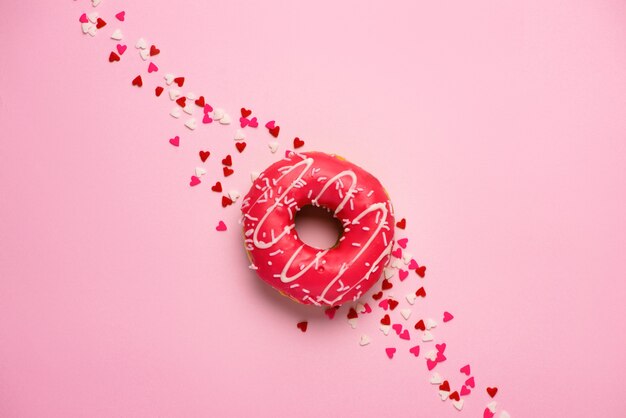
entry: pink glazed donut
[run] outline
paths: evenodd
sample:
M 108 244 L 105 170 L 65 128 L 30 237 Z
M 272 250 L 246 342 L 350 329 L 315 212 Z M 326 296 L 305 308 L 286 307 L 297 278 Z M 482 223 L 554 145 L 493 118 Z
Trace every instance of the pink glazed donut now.
M 394 218 L 392 205 L 385 190 L 376 178 L 361 168 L 337 156 L 318 152 L 297 153 L 291 152 L 287 157 L 269 166 L 255 181 L 242 203 L 242 219 L 245 244 L 251 266 L 263 280 L 283 294 L 300 303 L 317 305 L 336 306 L 359 298 L 376 283 L 390 258 L 394 234 Z M 327 208 L 343 224 L 343 233 L 334 247 L 327 249 L 318 249 L 306 244 L 299 239 L 295 229 L 295 214 L 307 204 Z

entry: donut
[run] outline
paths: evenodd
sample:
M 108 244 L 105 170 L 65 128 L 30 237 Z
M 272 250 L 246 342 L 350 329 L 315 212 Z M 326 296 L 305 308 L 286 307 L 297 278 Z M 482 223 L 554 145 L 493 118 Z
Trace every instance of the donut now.
M 394 219 L 393 208 L 387 192 L 375 177 L 360 167 L 338 156 L 319 152 L 288 152 L 285 158 L 272 164 L 255 179 L 251 188 L 241 203 L 244 245 L 253 270 L 264 281 L 286 296 L 302 304 L 322 306 L 338 306 L 349 301 L 356 301 L 376 283 L 389 260 L 394 241 Z M 295 229 L 295 214 L 307 204 L 325 208 L 344 226 L 337 244 L 327 249 L 319 249 L 306 244 L 299 238 Z

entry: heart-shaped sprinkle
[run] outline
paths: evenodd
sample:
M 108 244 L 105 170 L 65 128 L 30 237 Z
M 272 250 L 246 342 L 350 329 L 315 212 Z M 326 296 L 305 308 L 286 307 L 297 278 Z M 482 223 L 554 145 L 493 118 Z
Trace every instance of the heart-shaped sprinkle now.
M 206 114 L 213 112 L 213 107 L 209 104 L 205 104 L 203 108 L 203 112 Z M 220 117 L 221 117 L 224 115 L 222 114 Z
M 400 281 L 403 281 L 408 277 L 409 273 L 409 272 L 405 270 L 399 269 L 399 277 Z
M 213 120 L 209 114 L 207 113 L 208 114 L 204 114 L 203 119 L 203 124 L 208 124 L 212 122 Z
M 465 396 L 470 394 L 471 392 L 471 391 L 466 385 L 462 385 L 460 392 L 460 396 Z
M 380 302 L 379 303 L 379 307 L 381 307 L 384 311 L 388 310 L 389 306 L 389 300 L 387 299 L 385 299 Z
M 302 321 L 297 324 L 297 328 L 301 330 L 302 332 L 306 332 L 308 326 L 308 322 L 306 321 Z
M 460 372 L 468 376 L 469 376 L 471 372 L 470 369 L 470 365 L 468 364 L 464 366 L 460 369 Z
M 350 318 L 352 319 L 348 319 L 348 323 L 351 327 L 352 329 L 356 329 L 358 321 L 358 319 L 356 318 Z
M 396 333 L 398 336 L 401 333 L 403 328 L 401 324 L 394 324 L 393 323 L 392 328 Z
M 484 412 L 483 413 L 483 418 L 493 418 L 495 414 L 493 413 L 495 412 L 490 411 L 489 408 L 485 408 Z
M 438 385 L 442 383 L 442 378 L 439 373 L 435 372 L 430 376 L 429 382 L 430 381 L 431 384 L 435 384 Z
M 458 411 L 461 411 L 463 407 L 464 403 L 464 400 L 460 399 L 462 400 L 453 401 L 452 404 Z
M 427 266 L 420 266 L 416 268 L 415 271 L 421 279 L 425 277 L 426 267 Z
M 247 144 L 244 142 L 237 142 L 235 145 L 237 150 L 241 153 L 243 152 L 246 147 Z
M 253 128 L 259 127 L 258 126 L 258 121 L 256 117 L 253 117 L 253 118 L 249 120 L 247 125 Z
M 371 340 L 370 339 L 367 335 L 361 335 L 359 343 L 360 346 L 364 346 L 370 344 Z
M 437 361 L 435 360 L 427 359 L 426 363 L 427 367 L 428 370 L 430 371 L 435 368 L 436 364 L 437 366 Z
M 207 171 L 204 168 L 200 167 L 196 167 L 195 170 L 196 176 L 200 177 L 206 174 Z
M 233 202 L 230 198 L 226 196 L 222 196 L 222 203 L 221 201 L 222 207 L 226 207 L 232 204 Z
M 201 183 L 200 178 L 194 175 L 195 176 L 191 176 L 191 178 L 190 183 L 189 183 L 192 187 L 197 185 Z
M 234 170 L 228 167 L 223 167 L 223 173 L 224 177 L 227 177 L 233 174 L 234 172 Z
M 203 108 L 204 108 L 205 105 L 205 103 L 206 105 L 204 96 L 200 96 L 199 98 L 195 100 L 195 103 L 198 107 Z M 206 111 L 205 113 L 207 113 Z
M 158 85 L 155 89 L 155 93 L 156 97 L 161 97 L 159 96 L 163 93 L 164 89 L 163 87 L 159 86 Z
M 358 314 L 355 309 L 351 307 L 348 312 L 347 317 L 349 319 L 357 318 L 358 316 Z
M 305 142 L 298 137 L 295 137 L 293 141 L 294 150 L 295 149 L 297 149 L 303 146 L 304 146 Z
M 491 412 L 495 413 L 496 412 L 497 402 L 495 401 L 493 401 L 488 404 L 487 403 L 487 407 Z
M 391 298 L 389 298 L 388 301 L 390 310 L 392 310 L 392 311 L 398 306 L 399 302 Z
M 396 348 L 390 347 L 388 348 L 386 348 L 385 351 L 389 359 L 392 359 L 396 351 Z
M 112 33 L 111 38 L 111 39 L 119 41 L 123 39 L 123 35 L 121 30 L 119 29 L 117 29 Z
M 232 160 L 231 155 L 227 155 L 223 160 L 222 158 L 222 164 L 226 166 L 232 166 Z
M 185 126 L 191 130 L 195 130 L 197 126 L 197 122 L 195 118 L 190 118 L 185 122 Z
M 469 378 L 468 378 L 465 383 L 468 387 L 474 388 L 475 386 L 475 380 L 473 376 Z
M 137 42 L 135 46 L 138 49 L 145 49 L 147 48 L 147 44 L 145 40 L 146 39 L 140 38 Z
M 241 129 L 236 129 L 234 137 L 235 142 L 236 141 L 240 141 L 244 139 L 245 139 L 245 135 Z
M 381 286 L 382 290 L 388 290 L 392 288 L 393 288 L 393 284 L 387 279 L 383 279 L 382 284 Z
M 379 292 L 378 292 L 372 295 L 372 297 L 374 300 L 378 300 L 382 298 L 383 294 L 383 292 L 381 291 Z
M 435 348 L 436 348 L 438 352 L 443 353 L 445 352 L 446 348 L 446 343 L 442 343 L 440 344 L 435 344 Z
M 119 55 L 123 55 L 126 50 L 127 50 L 127 46 L 122 44 L 117 44 L 116 46 L 117 52 L 118 50 Z
M 177 147 L 179 146 L 180 139 L 179 136 L 175 136 L 175 137 L 169 139 L 169 143 L 174 146 Z
M 254 182 L 260 175 L 260 173 L 255 171 L 252 171 L 250 174 L 251 181 Z
M 425 287 L 422 287 L 415 292 L 417 293 L 415 293 L 417 297 L 426 297 L 426 292 L 424 288 Z
M 425 323 L 427 331 L 428 330 L 429 330 L 436 327 L 437 326 L 437 322 L 433 319 L 432 318 L 428 318 Z
M 138 75 L 133 79 L 132 84 L 133 86 L 142 87 L 143 85 L 143 81 L 141 75 Z
M 179 96 L 180 98 L 181 93 L 180 91 L 176 89 L 170 88 L 168 91 L 169 96 L 172 101 L 176 100 Z
M 83 13 L 79 18 L 79 22 L 82 23 L 88 23 L 89 21 L 88 17 L 87 17 L 86 13 Z
M 498 391 L 498 388 L 496 387 L 487 387 L 486 390 L 488 394 L 491 398 L 494 398 Z
M 168 73 L 168 74 L 165 75 L 164 78 L 165 81 L 168 86 L 172 84 L 174 80 L 174 75 Z M 145 45 L 145 40 L 144 43 Z M 145 49 L 145 46 L 144 47 Z
M 185 80 L 185 78 L 183 77 L 177 77 L 173 79 L 173 82 L 177 84 L 178 86 L 182 88 L 184 84 Z
M 269 128 L 269 133 L 275 138 L 277 138 L 279 134 L 280 128 L 280 126 L 276 126 L 270 129 Z
M 248 109 L 242 108 L 240 109 L 242 117 L 246 118 L 252 114 L 252 111 Z
M 222 118 L 220 118 L 219 123 L 223 125 L 227 125 L 231 123 L 231 119 L 229 115 L 228 114 L 224 114 Z
M 143 61 L 147 61 L 149 58 L 149 52 L 147 50 L 143 49 L 142 48 L 139 52 L 139 54 Z
M 268 146 L 271 152 L 274 153 L 276 152 L 279 146 L 279 143 L 276 141 L 270 141 L 268 144 Z
M 120 60 L 120 59 L 119 55 L 114 52 L 111 52 L 109 58 L 109 62 L 113 63 L 114 62 L 119 62 Z
M 412 313 L 411 309 L 406 308 L 408 309 L 403 309 L 400 311 L 402 316 L 405 320 L 408 320 Z
M 421 319 L 415 324 L 414 328 L 418 330 L 425 331 L 426 329 L 424 321 Z
M 385 314 L 385 315 L 380 321 L 381 324 L 384 325 L 389 325 L 391 324 L 390 317 L 388 314 Z
M 408 330 L 406 329 L 398 336 L 402 339 L 406 340 L 410 340 L 410 335 Z
M 415 356 L 416 357 L 418 357 L 420 352 L 420 346 L 418 345 L 415 346 L 409 349 L 409 352 Z
M 398 247 L 393 251 L 391 253 L 392 256 L 398 258 L 399 260 L 402 256 L 402 249 Z
M 228 192 L 228 194 L 229 198 L 234 202 L 238 200 L 241 195 L 240 194 L 237 190 L 232 190 Z
M 458 392 L 456 390 L 449 395 L 449 399 L 456 401 L 458 401 L 460 400 L 460 396 Z
M 503 412 L 502 410 L 499 416 L 499 418 L 510 418 L 510 416 L 508 412 L 503 410 Z
M 448 381 L 446 380 L 439 386 L 439 390 L 442 391 L 450 392 L 450 386 Z
M 97 7 L 101 2 L 103 0 L 91 0 L 92 5 L 93 7 Z
M 150 50 L 150 56 L 155 56 L 159 54 L 160 52 L 160 51 L 155 45 L 151 45 Z M 182 87 L 181 85 L 180 87 Z
M 222 232 L 227 230 L 227 228 L 226 224 L 222 221 L 220 220 L 216 228 L 216 230 Z
M 403 218 L 401 220 L 396 223 L 396 227 L 400 229 L 405 229 L 406 227 L 406 220 L 407 219 Z
M 416 299 L 416 295 L 412 293 L 411 294 L 407 294 L 405 297 L 408 303 L 412 305 L 414 304 Z
M 176 107 L 170 111 L 170 115 L 175 118 L 179 118 L 181 116 L 181 112 L 180 108 Z
M 325 310 L 324 312 L 327 317 L 332 320 L 334 318 L 335 314 L 339 308 L 339 306 L 334 306 L 336 307 L 332 307 Z
M 407 267 L 409 270 L 413 270 L 419 267 L 419 266 L 416 261 L 412 259 L 409 263 Z
M 95 24 L 96 23 L 99 16 L 99 13 L 95 11 L 87 14 L 88 21 Z
M 100 18 L 98 18 L 96 24 L 96 28 L 99 29 L 103 28 L 104 27 L 107 25 L 106 21 Z
M 118 20 L 123 22 L 125 19 L 125 11 L 118 12 L 115 16 Z
M 175 102 L 176 102 L 179 106 L 184 108 L 186 105 L 186 97 L 182 96 L 182 97 L 177 98 Z
M 186 104 L 186 105 L 183 109 L 184 112 L 190 115 L 193 115 L 194 111 L 194 107 L 190 104 Z
M 408 238 L 401 238 L 396 241 L 399 246 L 403 249 L 407 249 L 406 248 L 408 242 Z
M 269 121 L 265 124 L 265 126 L 267 129 L 271 129 L 275 127 L 275 121 L 273 120 Z
M 436 355 L 435 361 L 439 362 L 438 363 L 446 361 L 447 358 L 446 357 L 443 353 L 438 351 Z
M 148 73 L 158 72 L 158 68 L 154 63 L 150 62 L 148 68 Z
M 220 182 L 216 182 L 214 186 L 211 187 L 211 190 L 215 192 L 221 193 L 222 191 L 222 186 Z
M 433 341 L 434 339 L 433 335 L 428 331 L 425 331 L 422 336 L 422 341 L 425 342 Z

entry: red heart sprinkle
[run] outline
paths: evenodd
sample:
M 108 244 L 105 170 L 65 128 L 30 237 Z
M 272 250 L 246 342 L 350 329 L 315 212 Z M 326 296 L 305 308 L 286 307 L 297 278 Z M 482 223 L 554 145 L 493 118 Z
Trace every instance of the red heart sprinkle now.
M 133 79 L 132 84 L 134 86 L 142 87 L 143 83 L 142 79 L 140 75 L 139 75 Z
M 278 137 L 280 129 L 280 126 L 276 126 L 274 127 L 269 129 L 270 134 L 274 137 Z
M 232 160 L 230 155 L 228 155 L 222 160 L 222 164 L 228 166 L 232 166 Z
M 494 398 L 498 391 L 498 388 L 496 387 L 487 387 L 486 390 L 488 394 L 491 398 Z
M 348 311 L 347 318 L 349 319 L 353 319 L 358 318 L 358 315 L 355 309 L 354 308 L 350 308 L 349 313 Z
M 184 108 L 186 105 L 186 96 L 185 98 L 184 96 L 177 99 L 176 102 L 179 106 Z
M 401 229 L 405 229 L 406 227 L 406 220 L 404 217 L 403 219 L 399 221 L 396 223 L 396 227 L 400 228 Z
M 425 287 L 421 287 L 421 288 L 417 290 L 415 294 L 419 297 L 426 297 L 426 292 L 424 288 Z
M 107 24 L 103 19 L 99 18 L 98 17 L 96 24 L 96 28 L 99 29 L 103 28 Z
M 460 399 L 459 393 L 456 391 L 449 395 L 449 399 L 459 401 Z
M 390 317 L 387 313 L 380 321 L 381 324 L 384 325 L 389 325 L 391 324 Z
M 185 78 L 183 77 L 178 77 L 173 80 L 179 87 L 183 87 L 184 81 L 185 83 Z
M 299 137 L 295 137 L 293 142 L 294 148 L 295 149 L 302 147 L 305 143 Z
M 158 98 L 163 93 L 164 89 L 163 87 L 159 86 L 158 85 L 155 89 L 155 94 Z
M 248 109 L 242 108 L 241 109 L 241 113 L 242 117 L 246 118 L 252 114 L 252 111 Z
M 384 279 L 382 283 L 382 290 L 387 290 L 392 288 L 393 286 L 393 284 L 389 282 L 389 280 L 388 279 Z
M 421 318 L 415 325 L 415 329 L 424 331 L 426 330 L 425 323 Z
M 382 298 L 383 294 L 383 293 L 381 290 L 380 292 L 373 294 L 372 297 L 374 300 L 378 300 Z
M 210 155 L 210 152 L 208 151 L 200 151 L 199 154 L 201 161 L 204 162 L 207 160 Z M 221 189 L 220 190 L 221 192 Z
M 221 193 L 222 191 L 222 186 L 220 182 L 216 182 L 214 186 L 211 187 L 211 189 L 212 191 Z
M 159 54 L 160 52 L 160 50 L 154 45 L 152 45 L 150 49 L 150 56 L 155 56 Z
M 223 171 L 224 177 L 227 177 L 233 174 L 234 172 L 235 171 L 228 167 L 223 167 Z
M 195 100 L 195 104 L 199 107 L 203 108 L 206 105 L 204 96 L 200 96 L 199 98 Z
M 226 196 L 222 196 L 222 207 L 226 207 L 232 204 L 233 202 L 230 198 Z
M 120 57 L 115 52 L 111 52 L 109 58 L 109 62 L 113 63 L 114 62 L 118 62 L 120 61 Z
M 308 326 L 308 322 L 306 321 L 302 321 L 297 324 L 297 328 L 299 328 L 302 332 L 306 332 Z
M 335 314 L 339 308 L 339 306 L 334 306 L 336 307 L 329 308 L 324 311 L 328 318 L 332 320 L 334 318 Z
M 415 271 L 421 279 L 425 277 L 426 267 L 427 266 L 421 266 L 417 268 L 416 267 Z
M 246 147 L 246 143 L 244 142 L 237 142 L 235 145 L 237 149 L 240 153 L 243 152 Z
M 439 386 L 439 390 L 444 391 L 450 392 L 450 386 L 448 381 L 446 380 Z
M 393 299 L 389 298 L 388 301 L 390 310 L 393 310 L 398 306 L 399 302 Z

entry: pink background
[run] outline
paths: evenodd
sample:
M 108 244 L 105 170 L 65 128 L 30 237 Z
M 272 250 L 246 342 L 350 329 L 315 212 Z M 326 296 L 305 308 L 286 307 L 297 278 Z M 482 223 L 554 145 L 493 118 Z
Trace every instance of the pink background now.
M 237 155 L 231 138 L 234 127 L 204 126 L 192 133 L 168 115 L 172 102 L 152 96 L 153 87 L 167 71 L 186 76 L 188 89 L 202 93 L 237 117 L 239 106 L 251 107 L 262 120 L 277 119 L 283 145 L 297 134 L 312 148 L 341 154 L 377 175 L 392 196 L 398 215 L 407 217 L 412 252 L 428 267 L 428 299 L 415 309 L 437 317 L 445 308 L 457 317 L 434 333 L 449 343 L 448 361 L 440 371 L 458 379 L 458 368 L 469 361 L 480 387 L 499 386 L 496 401 L 514 417 L 624 417 L 626 230 L 626 4 L 622 1 L 497 1 L 447 2 L 279 1 L 104 1 L 97 9 L 109 23 L 95 39 L 81 34 L 77 16 L 92 9 L 87 0 L 61 2 L 2 0 L 0 7 L 0 144 L 0 417 L 83 416 L 407 416 L 428 417 L 481 416 L 488 399 L 483 390 L 470 395 L 461 414 L 438 399 L 421 359 L 398 355 L 392 362 L 384 356 L 385 338 L 372 326 L 372 344 L 362 348 L 356 344 L 363 329 L 350 330 L 343 317 L 333 321 L 277 296 L 248 270 L 236 224 L 238 209 L 222 209 L 208 186 L 219 173 L 219 157 L 233 152 L 236 174 L 224 181 L 226 189 L 247 190 L 249 170 L 260 170 L 276 158 L 267 148 L 266 130 L 249 131 L 248 150 Z M 130 80 L 146 67 L 132 46 L 139 35 L 160 46 L 159 73 L 147 76 L 143 90 L 130 87 Z M 213 151 L 202 187 L 187 186 L 201 148 Z M 116 43 L 107 37 L 120 26 L 130 47 L 120 63 L 108 64 L 107 55 Z M 305 335 L 294 327 L 301 318 L 311 321 Z M 213 228 L 223 218 L 231 229 L 220 235 Z M 181 148 L 172 148 L 166 139 L 181 134 Z M 126 23 L 114 22 L 113 13 L 126 9 Z

